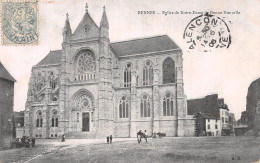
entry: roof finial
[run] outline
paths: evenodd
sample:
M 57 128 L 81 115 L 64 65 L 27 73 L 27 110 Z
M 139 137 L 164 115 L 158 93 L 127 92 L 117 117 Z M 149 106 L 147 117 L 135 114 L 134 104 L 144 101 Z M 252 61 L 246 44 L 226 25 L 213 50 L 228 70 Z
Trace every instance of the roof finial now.
M 69 16 L 68 11 L 66 14 L 67 19 Z
M 86 2 L 85 11 L 88 12 L 88 4 Z
M 106 8 L 104 4 L 103 8 L 105 11 Z

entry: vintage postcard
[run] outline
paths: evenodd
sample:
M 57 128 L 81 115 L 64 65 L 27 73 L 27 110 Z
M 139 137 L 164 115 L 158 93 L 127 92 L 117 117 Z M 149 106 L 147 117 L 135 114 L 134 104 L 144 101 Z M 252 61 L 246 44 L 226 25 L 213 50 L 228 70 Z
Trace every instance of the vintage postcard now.
M 208 0 L 165 0 L 157 1 L 95 0 L 2 0 L 0 6 L 0 32 L 1 36 L 0 53 L 0 163 L 19 162 L 33 163 L 50 162 L 196 162 L 244 162 L 260 162 L 260 13 L 260 0 L 247 1 L 243 0 L 218 1 Z

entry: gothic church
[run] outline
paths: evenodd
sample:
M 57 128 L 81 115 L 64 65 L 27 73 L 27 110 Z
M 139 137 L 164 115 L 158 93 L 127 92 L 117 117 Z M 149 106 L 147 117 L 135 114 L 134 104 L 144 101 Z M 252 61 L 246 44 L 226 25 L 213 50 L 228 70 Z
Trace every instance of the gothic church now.
M 136 137 L 138 130 L 146 130 L 150 136 L 153 132 L 166 133 L 166 136 L 189 136 L 193 131 L 193 125 L 187 117 L 186 99 L 184 94 L 183 81 L 183 67 L 182 50 L 166 35 L 131 40 L 111 43 L 109 37 L 109 25 L 105 9 L 105 7 L 99 27 L 93 20 L 89 14 L 86 6 L 85 14 L 73 34 L 67 14 L 63 34 L 62 50 L 52 51 L 36 65 L 32 67 L 32 71 L 30 79 L 25 110 L 25 134 L 32 137 L 41 138 L 53 138 L 58 137 L 63 134 L 70 138 L 103 138 L 110 134 L 116 137 Z

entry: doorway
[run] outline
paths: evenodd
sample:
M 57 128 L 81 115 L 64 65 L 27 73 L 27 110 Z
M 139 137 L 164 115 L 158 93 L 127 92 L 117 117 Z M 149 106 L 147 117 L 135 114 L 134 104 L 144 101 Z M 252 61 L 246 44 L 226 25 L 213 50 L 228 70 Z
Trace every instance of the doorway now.
M 85 132 L 83 131 L 88 132 L 89 130 L 89 121 L 90 123 L 89 118 L 89 113 L 87 112 L 88 113 L 83 113 L 82 116 L 82 131 Z

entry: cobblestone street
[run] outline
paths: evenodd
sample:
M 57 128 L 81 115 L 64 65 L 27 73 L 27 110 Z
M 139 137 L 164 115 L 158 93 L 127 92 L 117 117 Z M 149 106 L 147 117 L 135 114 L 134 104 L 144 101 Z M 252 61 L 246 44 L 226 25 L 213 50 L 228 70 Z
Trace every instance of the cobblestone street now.
M 0 151 L 1 163 L 18 162 L 27 162 L 31 163 L 46 162 L 59 162 L 63 163 L 68 162 L 133 162 L 237 162 L 239 161 L 244 163 L 249 162 L 256 162 L 260 157 L 259 144 L 260 146 L 260 138 L 250 137 L 201 137 L 197 138 L 172 138 L 152 139 L 148 139 L 148 143 L 144 143 L 144 139 L 139 145 L 135 139 L 130 138 L 124 139 L 114 139 L 113 144 L 106 144 L 106 140 L 94 139 L 70 139 L 63 143 L 56 140 L 45 139 L 37 140 L 38 143 L 35 148 L 25 148 Z

